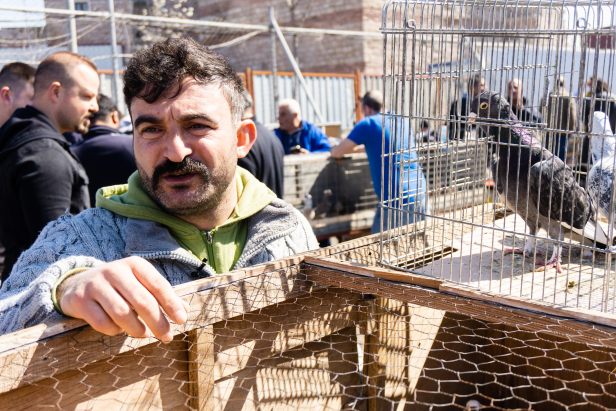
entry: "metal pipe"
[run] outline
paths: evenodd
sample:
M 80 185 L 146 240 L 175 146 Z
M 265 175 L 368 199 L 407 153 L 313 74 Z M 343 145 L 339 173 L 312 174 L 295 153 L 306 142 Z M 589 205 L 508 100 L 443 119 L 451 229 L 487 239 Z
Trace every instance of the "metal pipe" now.
M 68 19 L 68 25 L 70 36 L 71 41 L 70 42 L 70 48 L 72 53 L 78 53 L 77 35 L 76 24 L 76 19 L 74 14 Z M 75 12 L 75 4 L 74 0 L 66 0 L 67 8 L 71 11 Z
M 112 57 L 113 79 L 114 97 L 116 105 L 121 105 L 122 97 L 122 87 L 119 75 L 119 71 L 118 52 L 116 32 L 115 17 L 114 0 L 108 0 L 108 7 L 110 15 L 110 31 L 111 39 Z
M 277 75 L 277 71 L 276 40 L 276 36 L 275 31 L 273 25 L 270 25 L 270 33 L 271 55 L 271 61 L 272 83 L 272 90 L 274 102 L 272 109 L 272 112 L 275 119 L 278 103 L 279 97 L 278 92 Z M 274 18 L 274 8 L 270 6 L 269 11 L 269 16 L 271 22 Z
M 175 18 L 171 18 L 120 13 L 116 13 L 115 18 L 121 20 L 133 20 L 180 24 L 184 26 L 198 26 L 207 27 L 230 28 L 250 30 L 259 30 L 265 32 L 269 30 L 268 26 L 264 25 L 258 25 L 220 22 Z M 315 35 L 334 35 L 375 38 L 382 39 L 381 33 L 356 31 L 303 28 L 295 27 L 281 27 L 280 30 L 285 33 L 291 33 Z M 53 14 L 92 17 L 110 18 L 110 12 L 105 12 L 82 11 L 48 8 L 35 8 L 15 7 L 0 5 L 0 10 L 4 10 Z
M 291 64 L 297 78 L 304 89 L 307 97 L 311 104 L 315 112 L 316 117 L 318 118 L 319 122 L 324 123 L 325 120 L 319 109 L 297 64 L 283 34 L 274 17 L 273 8 L 270 8 L 270 23 L 274 29 Z

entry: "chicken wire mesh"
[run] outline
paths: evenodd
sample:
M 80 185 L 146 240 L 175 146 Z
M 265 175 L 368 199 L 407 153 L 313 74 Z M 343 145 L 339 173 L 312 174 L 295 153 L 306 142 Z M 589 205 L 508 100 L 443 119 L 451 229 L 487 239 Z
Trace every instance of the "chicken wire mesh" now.
M 274 271 L 237 273 L 233 277 L 204 280 L 197 286 L 184 286 L 191 291 L 182 298 L 190 303 L 189 322 L 175 328 L 176 338 L 167 345 L 152 339 L 135 339 L 122 335 L 106 337 L 86 326 L 39 340 L 40 328 L 0 337 L 0 410 L 60 409 L 65 410 L 172 410 L 189 409 L 212 410 L 516 410 L 612 410 L 616 395 L 616 332 L 613 328 L 493 305 L 439 292 L 435 289 L 395 283 L 318 266 L 318 257 L 300 265 L 298 260 Z M 323 251 L 318 254 L 350 262 L 375 265 L 380 245 L 374 239 Z
M 385 120 L 394 131 L 382 164 L 400 177 L 389 182 L 391 195 L 380 204 L 383 209 L 380 264 L 500 293 L 549 303 L 614 313 L 616 306 L 614 255 L 614 128 L 616 121 L 616 97 L 610 91 L 616 63 L 616 7 L 613 2 L 581 1 L 542 2 L 531 0 L 515 2 L 489 0 L 481 1 L 390 1 L 383 7 Z M 403 176 L 418 162 L 427 182 L 428 208 L 417 207 L 417 193 L 405 186 L 417 186 Z M 422 240 L 428 252 L 395 248 L 396 239 L 406 236 Z M 438 138 L 412 141 L 407 129 L 417 129 L 426 121 Z

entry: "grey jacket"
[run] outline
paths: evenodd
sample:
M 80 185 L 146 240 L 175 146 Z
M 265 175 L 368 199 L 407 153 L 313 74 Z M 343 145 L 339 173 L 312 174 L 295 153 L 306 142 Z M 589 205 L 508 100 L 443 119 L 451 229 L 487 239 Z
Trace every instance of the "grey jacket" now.
M 0 289 L 0 335 L 62 317 L 54 309 L 50 291 L 60 276 L 72 269 L 93 266 L 131 256 L 139 256 L 150 262 L 173 286 L 194 280 L 194 274 L 202 264 L 196 257 L 178 245 L 165 227 L 155 222 L 124 217 L 100 208 L 93 208 L 76 215 L 65 215 L 45 227 L 31 248 L 22 254 L 14 267 L 12 274 Z M 242 254 L 233 269 L 238 269 L 319 248 L 318 244 L 309 224 L 300 212 L 290 205 L 278 199 L 248 219 L 247 239 Z M 211 275 L 217 274 L 207 265 L 200 272 Z

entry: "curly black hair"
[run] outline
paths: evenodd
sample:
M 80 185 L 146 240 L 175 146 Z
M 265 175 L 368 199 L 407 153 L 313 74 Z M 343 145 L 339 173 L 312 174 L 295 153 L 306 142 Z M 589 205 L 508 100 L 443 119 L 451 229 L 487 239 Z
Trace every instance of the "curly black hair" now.
M 167 38 L 142 51 L 137 52 L 129 62 L 124 74 L 124 94 L 126 104 L 130 111 L 130 104 L 135 97 L 143 100 L 150 104 L 156 101 L 170 90 L 179 85 L 177 92 L 173 97 L 179 95 L 182 90 L 182 81 L 189 76 L 201 84 L 215 84 L 219 85 L 230 106 L 233 121 L 236 125 L 241 119 L 244 111 L 243 86 L 242 81 L 230 64 L 223 56 L 218 53 L 211 51 L 189 38 Z

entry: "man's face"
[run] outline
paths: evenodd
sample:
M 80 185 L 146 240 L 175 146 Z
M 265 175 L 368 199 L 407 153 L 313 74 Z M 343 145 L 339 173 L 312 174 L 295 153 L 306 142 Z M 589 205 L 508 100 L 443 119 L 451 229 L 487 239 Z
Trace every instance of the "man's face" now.
M 97 97 L 100 80 L 95 70 L 85 64 L 80 64 L 72 70 L 71 74 L 74 84 L 69 87 L 62 87 L 58 95 L 59 103 L 59 108 L 57 112 L 57 121 L 60 127 L 61 132 L 67 131 L 81 133 L 87 133 L 90 123 L 89 118 L 98 110 Z
M 298 127 L 295 127 L 294 122 L 296 115 L 290 111 L 288 106 L 283 105 L 279 107 L 279 112 L 278 121 L 281 129 L 289 132 L 293 131 Z
M 474 97 L 480 94 L 485 91 L 485 79 L 481 77 L 481 81 L 479 83 L 475 82 L 471 91 L 472 95 L 472 97 Z
M 31 105 L 34 95 L 34 86 L 30 83 L 26 83 L 21 91 L 18 95 L 14 96 L 15 98 L 11 106 L 12 112 L 20 108 L 26 107 L 27 105 Z
M 521 92 L 522 92 L 521 88 L 521 84 L 519 80 L 515 79 L 508 83 L 508 95 L 512 103 L 522 102 L 521 101 Z
M 237 164 L 237 130 L 232 121 L 232 116 L 229 104 L 218 85 L 202 85 L 192 79 L 184 80 L 182 91 L 177 97 L 169 98 L 163 96 L 151 105 L 136 97 L 131 103 L 131 111 L 134 127 L 134 150 L 138 171 L 145 186 L 150 195 L 162 209 L 171 214 L 178 216 L 196 217 L 213 209 L 218 205 L 233 180 Z M 175 94 L 173 89 L 170 96 Z

